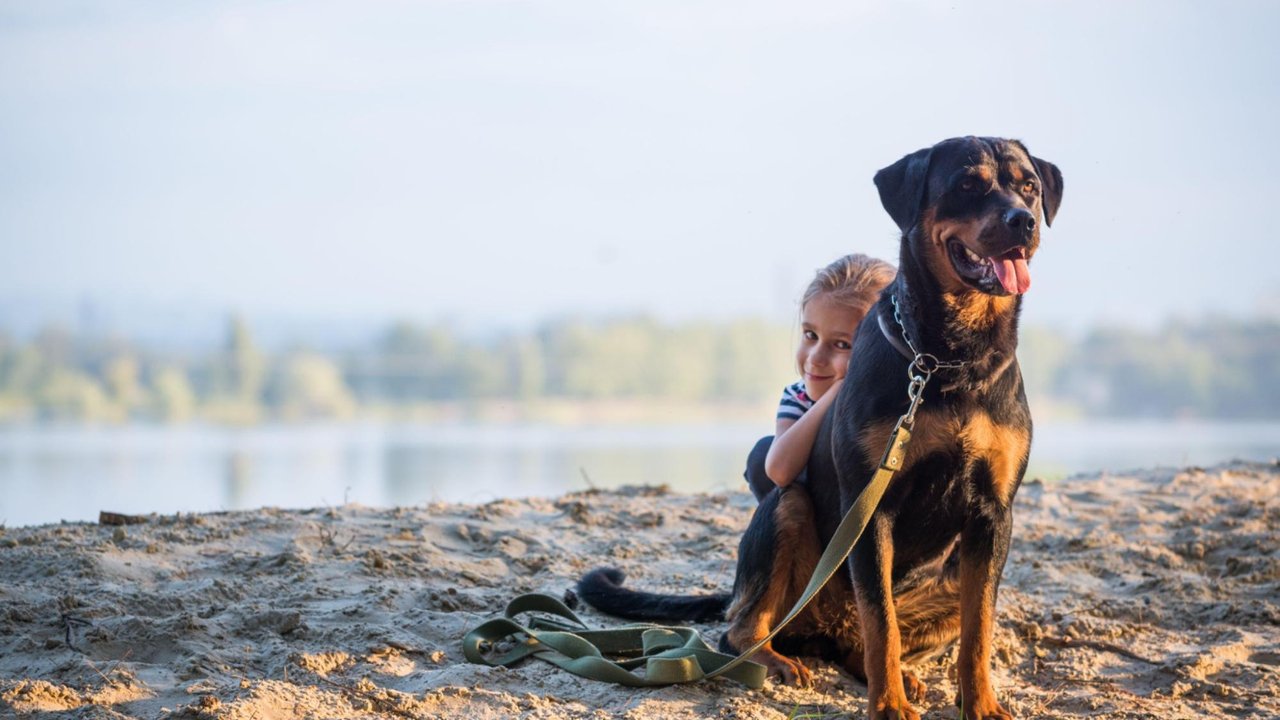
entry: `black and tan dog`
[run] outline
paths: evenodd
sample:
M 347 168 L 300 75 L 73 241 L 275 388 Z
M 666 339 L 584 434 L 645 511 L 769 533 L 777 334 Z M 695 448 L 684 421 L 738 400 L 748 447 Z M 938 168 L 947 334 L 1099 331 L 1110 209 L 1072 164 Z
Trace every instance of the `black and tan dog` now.
M 1031 285 L 1028 264 L 1039 244 L 1039 218 L 1052 222 L 1062 196 L 1062 178 L 1057 166 L 1030 155 L 1021 143 L 1002 138 L 954 138 L 906 156 L 874 176 L 882 203 L 902 231 L 899 274 L 858 329 L 849 372 L 812 453 L 806 485 L 774 491 L 761 502 L 741 542 L 733 594 L 701 597 L 662 596 L 623 589 L 621 572 L 611 568 L 596 569 L 579 582 L 579 596 L 604 612 L 639 620 L 707 620 L 725 612 L 730 626 L 720 645 L 728 651 L 750 647 L 784 617 L 806 585 L 821 552 L 842 517 L 875 472 L 895 422 L 907 410 L 908 347 L 964 366 L 937 371 L 926 389 L 906 457 L 848 561 L 848 574 L 838 573 L 802 615 L 753 657 L 786 681 L 809 684 L 809 670 L 782 652 L 819 655 L 834 660 L 868 685 L 869 717 L 918 718 L 908 699 L 918 700 L 924 689 L 901 662 L 937 652 L 959 638 L 959 702 L 965 718 L 1009 718 L 993 692 L 989 673 L 996 591 L 1010 544 L 1012 500 L 1025 471 L 1033 427 L 1015 354 L 1021 297 Z

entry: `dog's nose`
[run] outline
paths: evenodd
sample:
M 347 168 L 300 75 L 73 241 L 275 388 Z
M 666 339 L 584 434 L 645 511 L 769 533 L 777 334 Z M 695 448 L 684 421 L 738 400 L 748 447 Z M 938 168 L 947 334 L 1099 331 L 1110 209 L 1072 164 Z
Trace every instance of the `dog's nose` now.
M 1030 234 L 1035 228 L 1036 220 L 1033 214 L 1026 209 L 1022 208 L 1010 208 L 1004 215 L 1004 221 L 1008 227 L 1018 233 Z

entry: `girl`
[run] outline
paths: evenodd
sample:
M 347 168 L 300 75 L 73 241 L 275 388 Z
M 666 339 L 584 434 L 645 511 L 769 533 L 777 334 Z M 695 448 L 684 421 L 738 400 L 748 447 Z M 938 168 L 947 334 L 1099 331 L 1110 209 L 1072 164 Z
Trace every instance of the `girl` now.
M 841 258 L 819 271 L 804 293 L 801 303 L 801 335 L 795 361 L 802 378 L 785 389 L 776 415 L 776 435 L 762 438 L 749 454 L 745 476 L 757 501 L 775 487 L 785 487 L 798 479 L 802 479 L 817 432 L 846 375 L 853 338 L 859 324 L 885 287 L 895 276 L 895 269 L 886 262 L 860 254 L 853 254 Z

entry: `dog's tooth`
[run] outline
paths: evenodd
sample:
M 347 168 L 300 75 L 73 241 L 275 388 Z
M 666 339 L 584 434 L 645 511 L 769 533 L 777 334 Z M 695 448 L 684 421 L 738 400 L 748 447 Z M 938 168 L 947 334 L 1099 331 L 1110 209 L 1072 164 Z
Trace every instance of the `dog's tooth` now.
M 981 263 L 981 258 L 977 254 L 970 250 L 966 246 L 965 251 L 967 256 L 969 260 L 975 263 Z

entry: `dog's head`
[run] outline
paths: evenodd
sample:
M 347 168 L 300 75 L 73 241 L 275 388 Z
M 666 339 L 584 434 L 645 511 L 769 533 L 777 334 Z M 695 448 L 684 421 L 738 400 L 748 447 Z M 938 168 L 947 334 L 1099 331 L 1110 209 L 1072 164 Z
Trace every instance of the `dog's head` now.
M 904 237 L 904 262 L 909 258 L 928 270 L 947 293 L 975 292 L 996 296 L 1019 295 L 1029 290 L 1030 277 L 1027 263 L 1038 248 L 1040 219 L 1050 225 L 1062 199 L 1062 176 L 1056 165 L 1032 156 L 1019 141 L 972 136 L 950 139 L 916 152 L 879 171 L 874 178 L 884 207 L 901 229 Z

